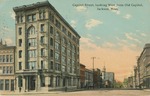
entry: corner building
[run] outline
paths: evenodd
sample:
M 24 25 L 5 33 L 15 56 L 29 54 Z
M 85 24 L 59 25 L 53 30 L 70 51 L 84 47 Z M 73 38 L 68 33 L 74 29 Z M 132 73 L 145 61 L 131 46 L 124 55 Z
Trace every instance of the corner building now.
M 43 1 L 45 2 L 38 2 L 33 4 L 16 7 L 13 8 L 16 14 L 16 48 L 17 46 L 16 53 L 16 75 L 17 83 L 16 90 L 21 92 L 25 92 L 33 90 L 38 91 L 39 91 L 62 90 L 67 87 L 68 89 L 71 88 L 78 88 L 80 85 L 80 75 L 79 52 L 79 41 L 80 37 L 79 35 L 65 20 L 57 11 L 48 1 Z

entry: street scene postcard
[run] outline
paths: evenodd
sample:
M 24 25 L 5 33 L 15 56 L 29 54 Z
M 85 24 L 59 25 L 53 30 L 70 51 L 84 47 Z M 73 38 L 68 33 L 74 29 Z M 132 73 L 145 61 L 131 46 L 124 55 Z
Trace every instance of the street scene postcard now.
M 0 0 L 0 96 L 150 96 L 150 0 Z

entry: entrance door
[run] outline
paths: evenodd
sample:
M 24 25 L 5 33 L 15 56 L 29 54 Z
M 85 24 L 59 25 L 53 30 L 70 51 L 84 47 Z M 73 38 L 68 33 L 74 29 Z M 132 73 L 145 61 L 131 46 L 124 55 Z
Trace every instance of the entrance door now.
M 66 81 L 64 76 L 63 81 L 63 87 L 66 86 Z
M 27 81 L 29 81 L 28 86 L 29 86 L 29 90 L 35 90 L 35 76 L 29 76 L 29 80 Z

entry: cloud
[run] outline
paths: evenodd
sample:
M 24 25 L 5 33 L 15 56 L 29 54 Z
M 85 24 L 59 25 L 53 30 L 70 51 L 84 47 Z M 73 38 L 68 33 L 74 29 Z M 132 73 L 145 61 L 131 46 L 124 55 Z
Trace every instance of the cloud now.
M 146 34 L 144 33 L 139 34 L 144 37 L 146 37 Z
M 120 14 L 120 11 L 118 10 L 118 6 L 110 6 L 108 7 L 109 9 L 110 10 L 118 15 Z M 115 11 L 115 9 L 116 9 L 116 10 Z
M 5 38 L 4 41 L 6 41 L 7 45 L 12 45 L 13 44 L 13 40 L 10 38 Z
M 130 19 L 132 16 L 130 14 L 126 14 L 123 18 L 128 19 Z
M 77 21 L 73 20 L 71 20 L 71 26 L 75 28 L 77 24 Z
M 139 39 L 134 38 L 130 35 L 132 35 L 132 33 L 125 33 L 125 35 L 127 39 L 132 40 L 136 42 L 141 43 L 141 41 L 137 40 Z
M 91 19 L 87 21 L 85 25 L 85 26 L 87 29 L 91 29 L 91 28 L 96 26 L 100 24 L 103 24 L 103 22 L 95 19 Z
M 10 13 L 9 11 L 11 18 L 15 20 L 15 14 L 12 10 Z
M 94 41 L 92 39 L 84 37 L 83 36 L 80 40 L 80 42 L 82 46 L 82 48 L 86 47 L 85 48 L 90 50 L 92 49 L 95 49 L 96 47 L 97 46 L 93 43 Z M 84 49 L 83 48 L 83 50 L 84 50 Z
M 76 9 L 78 12 L 82 12 L 86 10 L 87 8 L 84 6 L 80 6 L 76 7 Z
M 110 42 L 107 42 L 102 45 L 104 47 L 111 48 L 115 46 L 116 45 Z
M 101 38 L 97 36 L 96 35 L 96 39 L 100 40 Z

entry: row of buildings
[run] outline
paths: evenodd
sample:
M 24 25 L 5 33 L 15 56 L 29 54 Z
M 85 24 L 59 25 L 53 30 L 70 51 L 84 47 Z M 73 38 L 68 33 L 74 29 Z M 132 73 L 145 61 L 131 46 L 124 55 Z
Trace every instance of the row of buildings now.
M 148 43 L 149 44 L 145 44 L 145 45 L 142 52 L 141 53 L 137 60 L 137 64 L 138 65 L 134 66 L 134 72 L 133 76 L 128 77 L 128 87 L 135 88 L 150 88 L 150 44 Z
M 14 91 L 18 92 L 39 91 L 62 90 L 67 88 L 69 89 L 73 89 L 87 86 L 102 87 L 102 77 L 103 75 L 103 80 L 106 80 L 106 72 L 102 75 L 102 72 L 98 69 L 90 70 L 85 68 L 86 65 L 80 64 L 79 48 L 79 44 L 80 36 L 66 21 L 48 1 L 43 2 L 39 2 L 28 5 L 26 5 L 15 7 L 13 9 L 16 15 L 15 17 L 16 24 L 15 22 L 16 42 L 16 46 L 9 46 L 1 40 L 0 45 L 0 91 Z M 108 78 L 112 77 L 112 82 L 114 79 L 114 74 L 107 76 Z
M 81 88 L 113 88 L 114 86 L 115 81 L 115 77 L 114 72 L 106 72 L 106 70 L 105 65 L 103 69 L 103 70 L 98 69 L 100 68 L 95 68 L 91 70 L 86 68 L 86 66 L 82 64 L 80 64 L 80 76 Z

